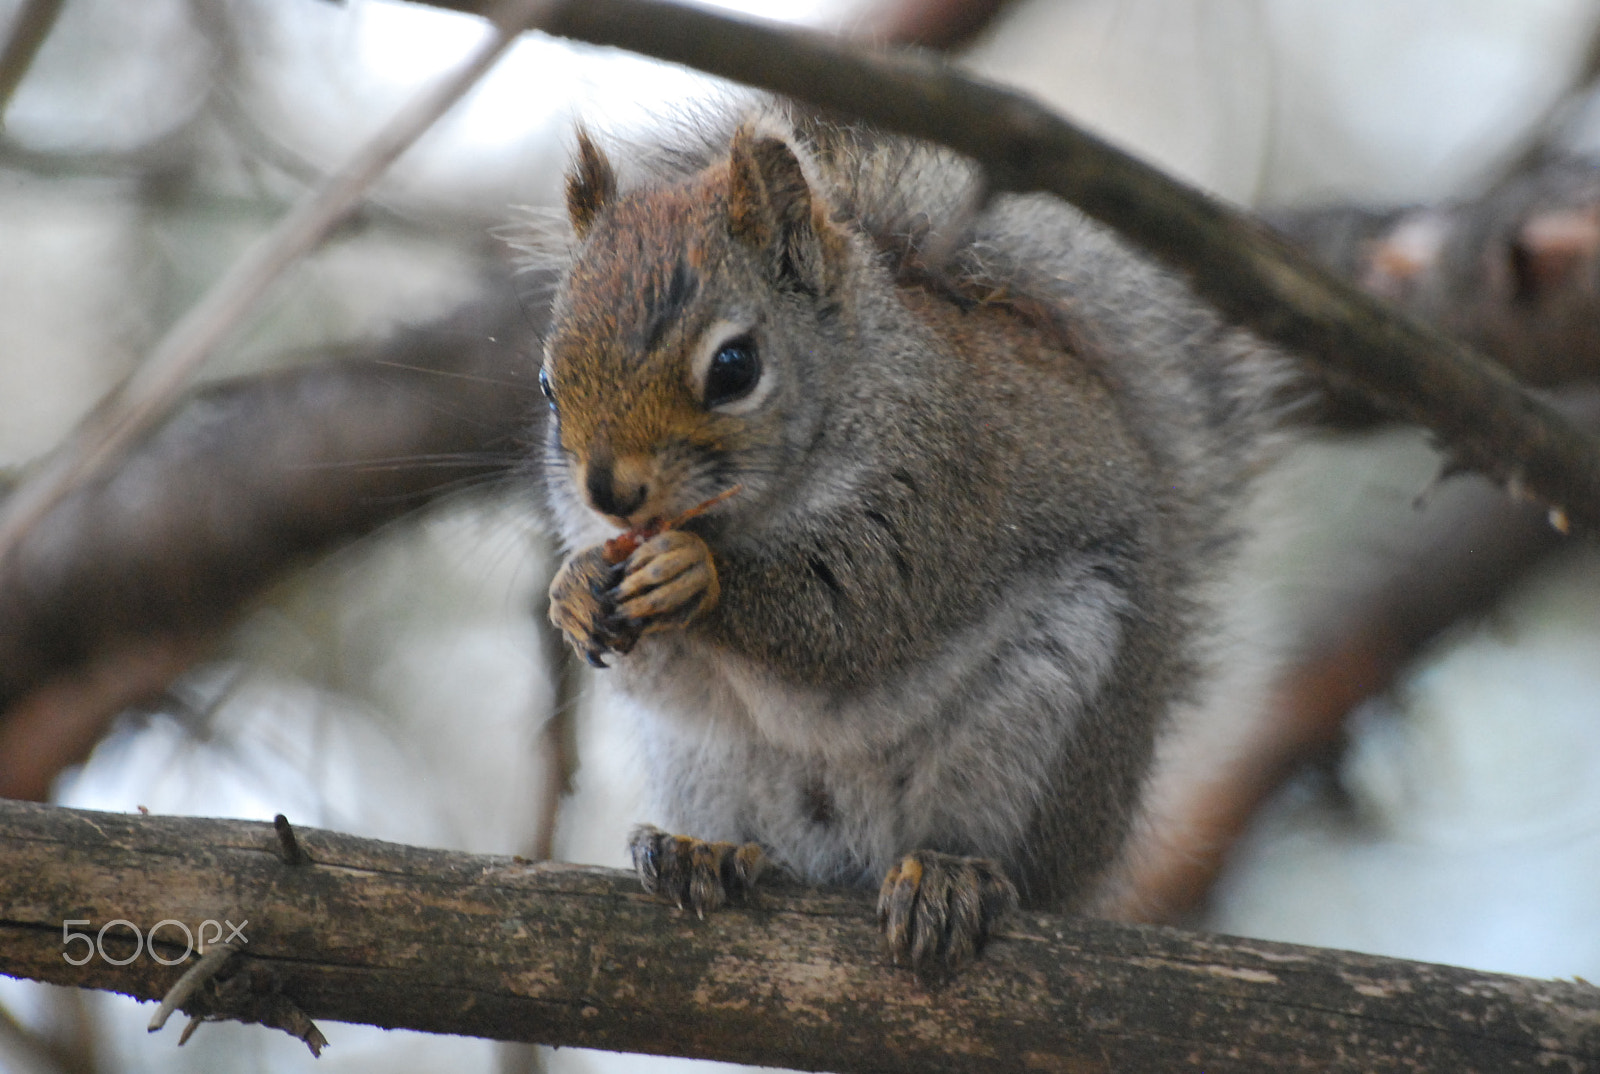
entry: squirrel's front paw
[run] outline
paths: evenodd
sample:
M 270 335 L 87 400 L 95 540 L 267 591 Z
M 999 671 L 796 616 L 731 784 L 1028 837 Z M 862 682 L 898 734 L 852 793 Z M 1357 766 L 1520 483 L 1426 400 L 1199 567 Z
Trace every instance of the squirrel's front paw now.
M 624 562 L 622 578 L 609 595 L 615 602 L 616 616 L 637 632 L 645 633 L 684 625 L 713 609 L 721 594 L 718 576 L 710 548 L 702 538 L 685 530 L 671 529 L 644 541 Z
M 609 651 L 626 652 L 638 635 L 617 618 L 615 601 L 609 592 L 621 571 L 621 566 L 606 562 L 603 546 L 597 546 L 573 555 L 565 562 L 552 581 L 549 592 L 549 617 L 576 651 L 596 667 L 606 667 L 602 656 Z
M 991 861 L 928 851 L 914 851 L 889 870 L 879 891 L 878 915 L 886 949 L 896 964 L 908 965 L 922 978 L 938 978 L 954 972 L 978 953 L 997 919 L 1018 905 L 1018 891 L 997 865 Z
M 708 842 L 690 837 L 674 835 L 650 825 L 639 825 L 631 832 L 629 844 L 636 871 L 646 891 L 682 908 L 688 906 L 701 917 L 723 905 L 731 899 L 748 895 L 765 865 L 765 857 L 759 846 L 753 843 Z

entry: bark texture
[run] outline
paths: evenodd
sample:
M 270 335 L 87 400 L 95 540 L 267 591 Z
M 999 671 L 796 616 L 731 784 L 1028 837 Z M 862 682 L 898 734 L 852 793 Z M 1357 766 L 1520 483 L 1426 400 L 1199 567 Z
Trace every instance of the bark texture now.
M 245 952 L 217 992 L 244 975 L 254 1013 L 285 1000 L 310 1017 L 562 1045 L 653 1052 L 833 1071 L 1147 1071 L 1496 1074 L 1593 1070 L 1600 1061 L 1600 991 L 1580 983 L 1537 981 L 1317 949 L 1036 914 L 1010 917 L 978 964 L 935 992 L 882 961 L 870 903 L 862 895 L 773 887 L 752 908 L 732 908 L 704 921 L 644 896 L 631 877 L 614 871 L 414 848 L 309 829 L 297 832 L 307 863 L 287 865 L 279 833 L 268 823 L 108 814 L 13 802 L 0 806 L 0 973 L 159 998 L 182 973 L 143 954 L 119 968 L 97 954 L 76 968 L 62 954 L 83 955 L 83 940 L 63 948 L 63 920 L 88 920 L 74 930 L 93 933 L 119 918 L 147 930 L 160 920 L 244 922 Z M 118 924 L 101 941 L 112 959 L 132 954 L 132 933 Z M 182 944 L 159 949 L 170 962 Z M 168 925 L 161 940 L 182 938 Z

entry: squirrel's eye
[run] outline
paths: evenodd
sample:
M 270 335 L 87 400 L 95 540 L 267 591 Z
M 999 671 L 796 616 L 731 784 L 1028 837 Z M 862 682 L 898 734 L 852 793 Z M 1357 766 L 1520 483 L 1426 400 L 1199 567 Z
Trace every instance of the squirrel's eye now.
M 541 368 L 538 377 L 538 381 L 540 389 L 545 398 L 552 413 L 556 413 L 557 407 L 555 395 L 547 370 Z
M 739 337 L 722 345 L 713 356 L 706 373 L 704 406 L 712 408 L 733 402 L 749 394 L 760 380 L 762 369 L 754 341 L 746 337 Z

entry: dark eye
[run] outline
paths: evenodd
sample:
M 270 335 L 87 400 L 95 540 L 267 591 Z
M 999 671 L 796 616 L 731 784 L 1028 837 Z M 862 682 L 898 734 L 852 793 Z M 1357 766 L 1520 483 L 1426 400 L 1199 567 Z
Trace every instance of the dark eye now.
M 539 387 L 547 402 L 552 413 L 557 412 L 557 407 L 555 395 L 548 373 L 545 369 L 541 368 L 538 377 Z
M 712 408 L 733 402 L 749 394 L 759 382 L 762 370 L 754 341 L 746 337 L 739 337 L 722 345 L 713 356 L 706 374 L 704 406 Z

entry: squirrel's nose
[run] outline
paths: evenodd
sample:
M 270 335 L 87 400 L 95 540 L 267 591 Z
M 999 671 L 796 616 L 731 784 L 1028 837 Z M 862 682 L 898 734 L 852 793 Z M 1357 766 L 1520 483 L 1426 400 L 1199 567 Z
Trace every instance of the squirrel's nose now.
M 618 518 L 628 518 L 643 505 L 648 497 L 649 489 L 647 482 L 620 477 L 615 466 L 608 462 L 595 462 L 588 466 L 585 483 L 590 504 L 599 512 Z

